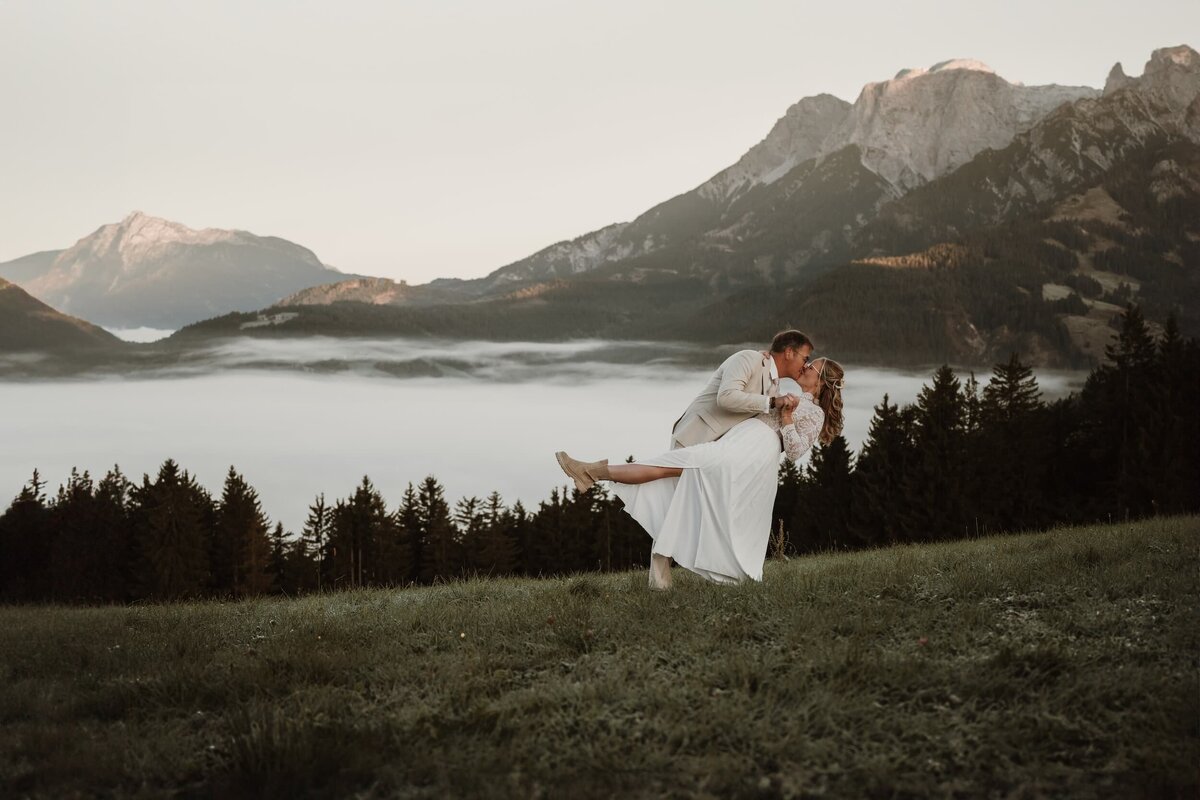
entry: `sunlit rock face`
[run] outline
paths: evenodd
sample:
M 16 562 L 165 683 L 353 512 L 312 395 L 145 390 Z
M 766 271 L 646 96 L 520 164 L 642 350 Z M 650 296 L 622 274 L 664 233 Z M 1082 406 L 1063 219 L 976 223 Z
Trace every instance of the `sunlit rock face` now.
M 937 64 L 928 69 L 906 68 L 890 80 L 865 85 L 843 123 L 830 136 L 822 149 L 832 151 L 851 143 L 861 146 L 865 165 L 903 191 L 909 190 L 963 165 L 985 149 L 1000 149 L 1063 103 L 1100 95 L 1098 90 L 1083 86 L 1026 86 L 1005 80 L 979 61 L 958 58 Z
M 1027 131 L 1018 134 L 1002 151 L 981 154 L 962 169 L 951 173 L 934 185 L 907 194 L 882 215 L 908 230 L 917 230 L 924 226 L 945 229 L 997 223 L 1029 211 L 1046 202 L 1061 200 L 1092 185 L 1117 164 L 1144 150 L 1174 142 L 1185 149 L 1200 144 L 1200 54 L 1188 46 L 1155 49 L 1140 77 L 1127 76 L 1119 63 L 1110 71 L 1103 94 L 1059 106 Z M 1188 165 L 1168 159 L 1149 170 L 1150 189 L 1159 200 L 1195 192 Z

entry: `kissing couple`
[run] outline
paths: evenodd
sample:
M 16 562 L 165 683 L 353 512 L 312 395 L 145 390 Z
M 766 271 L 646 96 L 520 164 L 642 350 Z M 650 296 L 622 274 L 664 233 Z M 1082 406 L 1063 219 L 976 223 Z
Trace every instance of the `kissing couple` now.
M 813 343 L 801 331 L 787 330 L 775 335 L 769 351 L 741 350 L 721 364 L 672 429 L 670 452 L 628 464 L 610 465 L 607 459 L 583 463 L 560 451 L 555 454 L 559 464 L 581 493 L 600 480 L 613 481 L 613 492 L 652 539 L 649 583 L 652 590 L 671 588 L 670 560 L 711 581 L 732 584 L 749 578 L 760 582 L 770 534 L 781 450 L 794 464 L 818 441 L 826 445 L 842 431 L 844 370 L 840 364 L 825 357 L 812 358 Z M 778 394 L 781 377 L 793 379 L 800 387 L 800 394 Z

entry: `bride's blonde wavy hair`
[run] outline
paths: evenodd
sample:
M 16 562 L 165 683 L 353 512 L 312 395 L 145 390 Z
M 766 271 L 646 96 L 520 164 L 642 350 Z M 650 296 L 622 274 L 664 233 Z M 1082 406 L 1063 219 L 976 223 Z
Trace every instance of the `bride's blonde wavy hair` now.
M 821 372 L 821 385 L 816 401 L 824 413 L 824 423 L 818 439 L 821 444 L 826 445 L 842 432 L 844 422 L 842 393 L 845 371 L 840 364 L 830 359 L 822 357 L 824 362 Z

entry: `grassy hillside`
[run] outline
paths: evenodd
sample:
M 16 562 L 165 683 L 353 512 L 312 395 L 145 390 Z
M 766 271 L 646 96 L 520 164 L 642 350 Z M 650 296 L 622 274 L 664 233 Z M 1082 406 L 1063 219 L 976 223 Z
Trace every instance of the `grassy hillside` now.
M 486 580 L 404 591 L 366 591 L 284 600 L 111 608 L 0 608 L 0 796 L 348 796 L 633 796 L 1018 797 L 1195 797 L 1200 743 L 1197 659 L 1200 642 L 1200 518 L 1187 517 L 769 563 L 764 583 L 721 588 L 678 573 L 672 593 L 649 593 L 643 572 L 539 580 Z

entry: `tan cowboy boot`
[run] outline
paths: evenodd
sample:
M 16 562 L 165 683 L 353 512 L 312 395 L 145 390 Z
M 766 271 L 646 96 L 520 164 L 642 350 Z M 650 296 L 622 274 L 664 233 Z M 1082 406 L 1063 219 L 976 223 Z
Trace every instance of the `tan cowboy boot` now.
M 582 462 L 571 458 L 564 451 L 558 451 L 555 455 L 560 466 L 566 474 L 574 480 L 577 489 L 581 492 L 586 491 L 592 487 L 597 480 L 613 480 L 609 471 L 607 459 L 595 462 Z
M 671 561 L 670 557 L 652 553 L 649 574 L 649 586 L 651 589 L 663 591 L 670 589 L 672 584 L 671 579 Z

